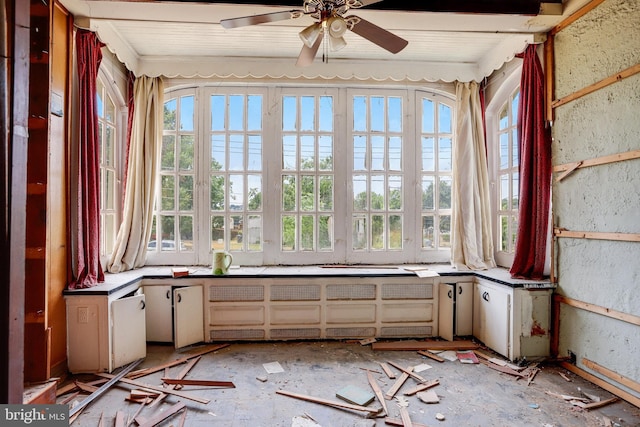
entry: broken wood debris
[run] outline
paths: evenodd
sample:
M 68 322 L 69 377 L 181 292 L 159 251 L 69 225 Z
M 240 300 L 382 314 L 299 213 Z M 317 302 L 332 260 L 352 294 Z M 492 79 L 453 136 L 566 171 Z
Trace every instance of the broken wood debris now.
M 367 372 L 368 381 L 375 395 L 382 406 L 384 413 L 384 415 L 388 415 L 388 411 L 384 397 L 382 391 L 379 386 L 377 382 L 373 376 L 371 372 Z
M 413 424 L 410 418 L 410 416 L 406 407 L 402 406 L 400 406 L 400 413 L 403 427 L 413 427 Z
M 407 351 L 430 350 L 473 350 L 478 349 L 479 345 L 469 340 L 441 341 L 431 340 L 427 341 L 406 340 L 402 341 L 378 342 L 371 344 L 372 350 L 381 351 Z
M 180 379 L 184 378 L 201 358 L 201 355 L 191 359 L 179 373 L 176 378 Z M 167 394 L 163 392 L 156 397 L 154 401 L 150 405 L 150 407 L 153 407 L 161 402 L 167 395 Z M 168 385 L 167 388 L 174 390 L 178 389 L 178 386 L 174 385 Z
M 211 401 L 208 399 L 200 398 L 189 394 L 166 388 L 165 389 L 147 384 L 142 383 L 135 380 L 131 380 L 126 378 L 120 378 L 116 380 L 126 384 L 133 385 L 142 389 L 158 391 L 162 393 L 170 394 L 200 403 L 207 404 Z M 95 374 L 107 378 L 114 378 L 114 376 L 110 374 L 102 373 Z
M 422 402 L 430 404 L 433 403 L 439 403 L 439 398 L 437 394 L 434 390 L 425 390 L 427 391 L 422 391 L 417 393 L 417 396 Z
M 329 400 L 325 399 L 302 394 L 287 391 L 283 390 L 277 390 L 276 393 L 279 394 L 295 398 L 302 400 L 308 401 L 334 407 L 339 408 L 349 409 L 357 411 L 363 411 L 375 415 L 379 414 L 382 410 L 382 408 L 370 408 L 363 406 L 357 405 L 336 401 Z
M 400 419 L 386 417 L 384 420 L 385 424 L 395 426 L 403 426 L 403 421 Z M 413 427 L 429 427 L 425 425 L 424 424 L 412 422 Z
M 443 362 L 446 360 L 429 351 L 422 350 L 418 350 L 417 353 L 427 357 L 431 359 L 442 363 Z
M 385 394 L 385 398 L 388 400 L 392 400 L 393 398 L 397 392 L 399 390 L 409 377 L 408 373 L 403 371 L 401 375 L 396 381 L 392 387 Z M 411 367 L 407 369 L 410 371 L 414 368 Z
M 229 344 L 220 344 L 216 345 L 207 346 L 204 348 L 194 352 L 174 361 L 163 364 L 153 367 L 138 371 L 127 376 L 127 378 L 132 379 L 136 379 L 140 377 L 152 374 L 168 368 L 185 363 L 192 359 L 203 355 L 229 346 Z
M 404 392 L 404 395 L 413 395 L 417 393 L 428 389 L 440 384 L 439 380 L 437 379 L 430 381 L 419 385 L 415 387 L 414 388 Z
M 386 362 L 393 366 L 402 372 L 407 374 L 412 377 L 418 381 L 422 383 L 426 382 L 427 380 L 414 372 L 413 371 L 414 368 L 405 368 L 401 366 L 400 365 L 390 361 Z
M 395 373 L 393 372 L 385 362 L 379 362 L 380 365 L 387 376 L 391 379 L 395 379 L 396 377 Z
M 177 402 L 169 408 L 164 411 L 155 413 L 155 415 L 148 419 L 136 418 L 136 422 L 138 423 L 140 427 L 153 427 L 165 420 L 169 418 L 186 407 L 185 402 Z
M 567 376 L 561 372 L 558 372 L 559 375 L 568 382 L 572 382 L 572 380 Z
M 234 382 L 224 381 L 209 380 L 197 379 L 187 379 L 169 378 L 163 377 L 162 380 L 165 383 L 171 385 L 180 385 L 203 386 L 211 387 L 228 388 L 235 388 Z

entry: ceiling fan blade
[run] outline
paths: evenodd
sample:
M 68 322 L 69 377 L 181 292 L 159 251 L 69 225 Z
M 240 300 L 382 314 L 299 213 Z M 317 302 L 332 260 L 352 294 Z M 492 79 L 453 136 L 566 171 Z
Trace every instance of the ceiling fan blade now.
M 296 66 L 303 67 L 308 66 L 312 64 L 314 60 L 318 50 L 323 40 L 323 36 L 321 34 L 310 48 L 305 44 L 304 44 L 296 62 Z
M 350 28 L 353 32 L 385 49 L 394 54 L 398 53 L 408 45 L 408 41 L 368 21 L 356 16 L 350 16 L 346 18 L 350 22 L 355 22 Z
M 294 9 L 292 10 L 255 15 L 221 20 L 220 23 L 225 29 L 237 28 L 238 27 L 268 23 L 297 18 L 303 14 L 303 10 Z

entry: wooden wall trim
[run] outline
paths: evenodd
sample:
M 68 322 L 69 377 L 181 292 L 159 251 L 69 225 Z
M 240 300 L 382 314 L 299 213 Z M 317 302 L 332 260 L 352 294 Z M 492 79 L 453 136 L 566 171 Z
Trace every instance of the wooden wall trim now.
M 589 239 L 600 240 L 625 241 L 632 242 L 640 242 L 640 233 L 626 233 L 604 232 L 577 231 L 573 231 L 562 228 L 554 228 L 554 237 L 567 238 Z
M 582 363 L 588 368 L 630 389 L 640 393 L 640 383 L 636 382 L 609 369 L 595 362 L 585 358 L 582 358 Z
M 593 0 L 582 7 L 561 22 L 550 30 L 549 35 L 553 36 L 572 24 L 574 22 L 604 2 L 604 0 Z
M 608 317 L 626 322 L 640 327 L 640 316 L 630 314 L 604 307 L 574 299 L 558 294 L 554 294 L 553 301 L 564 304 Z

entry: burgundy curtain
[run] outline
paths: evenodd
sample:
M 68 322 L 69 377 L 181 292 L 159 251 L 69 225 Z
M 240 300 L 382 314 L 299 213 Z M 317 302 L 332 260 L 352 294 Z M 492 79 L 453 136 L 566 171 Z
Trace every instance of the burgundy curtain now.
M 94 33 L 84 30 L 77 30 L 76 38 L 79 103 L 79 123 L 77 193 L 77 229 L 72 231 L 71 235 L 75 236 L 76 256 L 74 260 L 74 277 L 68 288 L 74 289 L 91 287 L 104 280 L 104 275 L 100 260 L 100 151 L 96 91 L 96 83 L 98 71 L 102 58 L 101 47 L 103 46 Z
M 513 278 L 543 279 L 548 235 L 548 223 L 552 169 L 551 162 L 551 133 L 545 123 L 544 106 L 544 79 L 542 67 L 538 58 L 535 45 L 529 45 L 524 52 L 517 128 L 520 153 L 519 175 L 520 179 L 520 197 L 518 227 L 514 260 L 510 272 Z

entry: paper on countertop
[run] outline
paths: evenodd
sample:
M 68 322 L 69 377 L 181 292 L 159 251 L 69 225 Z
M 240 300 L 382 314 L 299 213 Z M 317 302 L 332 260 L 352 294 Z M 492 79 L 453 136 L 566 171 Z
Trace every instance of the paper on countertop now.
M 430 270 L 426 267 L 422 266 L 409 266 L 404 268 L 406 271 L 410 271 L 415 273 L 417 276 L 422 278 L 429 277 L 438 277 L 439 275 L 437 272 Z
M 285 372 L 281 365 L 277 362 L 271 362 L 269 363 L 264 363 L 263 366 L 264 368 L 269 374 Z

